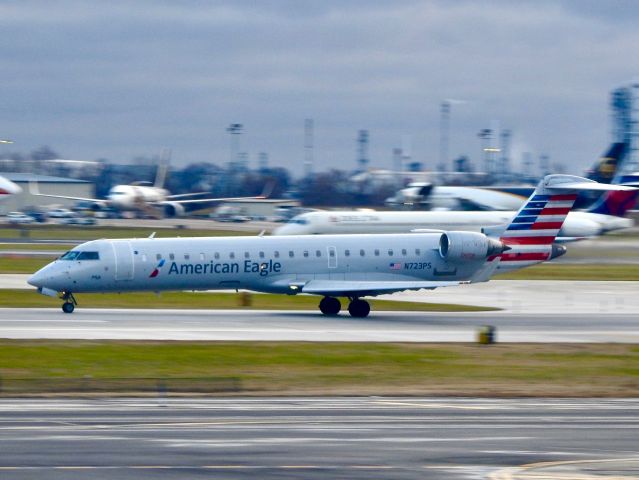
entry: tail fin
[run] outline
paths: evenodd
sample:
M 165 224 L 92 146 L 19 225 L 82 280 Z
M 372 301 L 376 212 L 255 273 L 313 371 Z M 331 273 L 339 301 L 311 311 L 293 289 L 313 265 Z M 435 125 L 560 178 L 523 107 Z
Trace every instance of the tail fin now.
M 588 172 L 588 179 L 594 180 L 601 183 L 611 183 L 617 174 L 619 167 L 622 163 L 628 150 L 628 144 L 621 142 L 611 144 L 609 148 L 592 167 Z
M 154 183 L 154 187 L 160 188 L 164 188 L 166 176 L 169 166 L 171 155 L 171 149 L 163 149 L 158 165 L 156 173 L 156 178 Z
M 639 194 L 639 190 L 632 191 L 609 191 L 603 194 L 587 211 L 593 213 L 616 216 L 622 217 L 636 205 Z M 636 173 L 622 176 L 619 180 L 619 184 L 635 186 L 639 185 L 639 173 Z
M 542 262 L 555 257 L 559 250 L 553 247 L 556 237 L 573 205 L 577 197 L 578 192 L 584 190 L 614 190 L 623 191 L 634 190 L 633 188 L 617 185 L 607 185 L 583 178 L 569 175 L 548 175 L 539 183 L 534 192 L 517 213 L 511 222 L 501 234 L 500 240 L 512 249 L 501 254 L 499 270 L 520 268 Z

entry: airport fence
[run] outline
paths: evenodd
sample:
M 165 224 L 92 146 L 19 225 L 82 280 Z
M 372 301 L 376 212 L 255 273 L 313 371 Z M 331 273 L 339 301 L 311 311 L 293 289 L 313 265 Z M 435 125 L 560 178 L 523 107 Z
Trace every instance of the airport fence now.
M 102 378 L 86 377 L 78 378 L 50 377 L 48 378 L 0 378 L 0 396 L 9 396 L 35 394 L 154 394 L 160 395 L 174 393 L 205 394 L 230 393 L 242 391 L 241 379 L 237 377 L 141 378 Z

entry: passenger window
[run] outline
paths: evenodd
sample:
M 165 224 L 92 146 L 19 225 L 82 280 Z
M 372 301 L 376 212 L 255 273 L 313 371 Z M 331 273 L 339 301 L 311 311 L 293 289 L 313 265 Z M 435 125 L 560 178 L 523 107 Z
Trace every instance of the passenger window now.
M 391 256 L 393 256 L 393 250 L 391 249 L 388 250 L 388 255 Z
M 321 252 L 320 250 L 316 250 L 316 257 L 319 257 L 317 258 L 321 257 Z
M 217 259 L 221 258 L 220 257 L 220 256 L 219 252 L 215 252 L 214 254 L 214 258 Z
M 360 256 L 363 256 L 361 257 L 365 256 L 365 251 L 364 249 L 360 249 Z
M 329 255 L 331 258 L 335 257 L 335 251 L 334 249 L 330 249 L 329 251 Z
M 402 249 L 402 255 L 406 256 L 407 255 L 407 251 L 406 249 Z
M 244 256 L 246 259 L 250 258 L 250 254 L 247 250 L 245 253 L 244 251 Z
M 375 249 L 374 251 L 374 255 L 377 256 L 381 255 L 380 254 L 380 253 L 379 249 Z
M 279 258 L 280 254 L 279 251 L 275 251 L 274 253 L 274 257 L 277 258 Z
M 309 252 L 305 250 L 303 253 L 303 256 L 306 258 L 308 258 L 309 254 Z
M 420 249 L 418 248 L 415 249 L 415 253 L 418 257 L 420 254 Z
M 344 253 L 346 257 L 350 256 L 350 250 L 346 249 Z
M 292 258 L 294 257 L 294 253 L 291 249 L 291 251 L 289 251 L 289 257 Z
M 99 260 L 99 256 L 98 252 L 88 251 L 84 251 L 86 252 L 80 252 L 77 258 L 77 260 Z
M 184 258 L 185 260 L 189 260 L 190 258 L 190 254 L 184 254 Z
M 171 253 L 169 255 L 170 260 L 174 260 L 174 255 L 175 254 Z
M 260 258 L 264 258 L 265 256 L 264 252 L 262 250 L 261 252 L 260 250 L 259 255 Z
M 235 254 L 234 252 L 230 252 L 229 254 L 229 258 L 231 259 L 235 259 Z
M 162 257 L 161 254 L 157 253 L 159 254 L 156 254 L 156 260 L 161 260 Z

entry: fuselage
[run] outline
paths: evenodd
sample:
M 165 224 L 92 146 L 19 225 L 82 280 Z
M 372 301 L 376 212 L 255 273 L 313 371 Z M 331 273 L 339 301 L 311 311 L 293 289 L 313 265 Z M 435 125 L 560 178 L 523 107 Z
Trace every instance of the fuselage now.
M 110 203 L 116 208 L 120 210 L 135 210 L 149 204 L 158 203 L 165 201 L 168 195 L 168 191 L 159 187 L 136 185 L 115 185 L 109 192 L 107 196 Z
M 35 273 L 29 280 L 32 285 L 59 292 L 94 292 L 231 289 L 239 288 L 274 293 L 291 293 L 291 285 L 314 280 L 368 281 L 467 280 L 485 263 L 485 255 L 474 256 L 465 255 L 462 262 L 449 262 L 438 253 L 442 234 L 407 234 L 403 235 L 368 235 L 276 237 L 189 238 L 112 240 L 95 240 L 78 246 L 59 259 Z
M 330 234 L 375 233 L 405 233 L 422 229 L 467 231 L 480 232 L 484 229 L 508 224 L 514 217 L 517 212 L 499 211 L 388 211 L 371 212 L 349 211 L 322 211 L 320 212 L 310 212 L 296 216 L 287 223 L 274 231 L 273 235 L 307 235 Z M 631 219 L 585 212 L 570 212 L 560 230 L 559 237 L 576 238 L 597 236 L 609 231 L 632 227 L 633 223 Z

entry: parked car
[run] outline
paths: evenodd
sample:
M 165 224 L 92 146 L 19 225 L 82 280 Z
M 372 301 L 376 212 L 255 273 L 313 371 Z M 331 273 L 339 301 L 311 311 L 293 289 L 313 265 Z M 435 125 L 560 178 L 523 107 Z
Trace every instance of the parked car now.
M 64 208 L 56 208 L 49 210 L 47 213 L 50 218 L 70 218 L 75 216 L 74 212 L 68 209 Z
M 29 216 L 33 217 L 36 222 L 39 223 L 46 223 L 48 219 L 46 213 L 34 207 L 28 207 L 26 208 L 24 213 Z
M 7 222 L 11 224 L 30 224 L 35 222 L 35 218 L 22 212 L 11 212 L 7 214 Z

